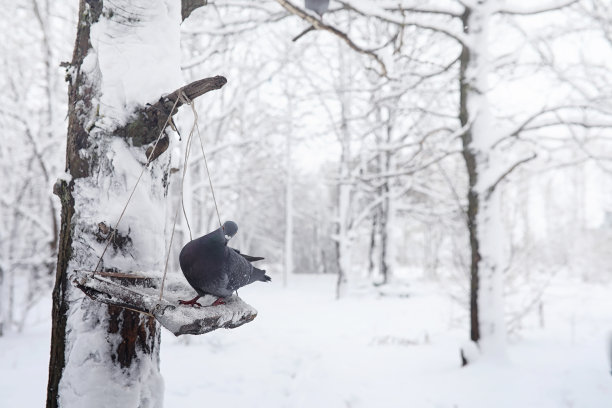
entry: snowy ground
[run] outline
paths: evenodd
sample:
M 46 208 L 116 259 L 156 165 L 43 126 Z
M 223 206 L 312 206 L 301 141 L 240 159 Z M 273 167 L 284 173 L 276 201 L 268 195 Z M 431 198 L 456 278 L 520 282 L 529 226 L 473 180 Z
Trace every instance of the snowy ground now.
M 218 331 L 203 336 L 177 338 L 165 331 L 162 340 L 162 371 L 166 381 L 165 407 L 202 405 L 232 407 L 425 407 L 471 408 L 510 407 L 558 408 L 563 407 L 612 408 L 612 384 L 606 346 L 607 336 L 612 327 L 612 286 L 563 281 L 554 281 L 545 294 L 544 328 L 528 323 L 519 336 L 514 336 L 507 361 L 481 361 L 460 369 L 458 349 L 465 338 L 464 311 L 432 282 L 413 282 L 405 291 L 410 297 L 377 297 L 369 293 L 356 294 L 341 301 L 333 300 L 333 276 L 299 276 L 292 279 L 289 289 L 283 290 L 279 284 L 256 284 L 240 291 L 240 296 L 259 310 L 256 321 L 237 329 Z M 0 407 L 42 407 L 45 397 L 49 343 L 48 306 L 34 312 L 25 332 L 0 338 Z

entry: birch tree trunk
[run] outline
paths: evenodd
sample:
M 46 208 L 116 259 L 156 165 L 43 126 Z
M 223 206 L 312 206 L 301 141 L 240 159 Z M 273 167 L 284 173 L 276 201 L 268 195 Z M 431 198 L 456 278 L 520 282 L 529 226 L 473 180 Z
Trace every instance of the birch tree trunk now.
M 73 271 L 79 269 L 94 270 L 103 249 L 110 225 L 114 226 L 147 159 L 146 147 L 158 138 L 169 113 L 145 112 L 145 105 L 181 86 L 180 58 L 181 3 L 169 0 L 123 1 L 81 0 L 77 36 L 71 65 L 68 70 L 69 92 L 69 119 L 65 176 L 55 184 L 54 192 L 62 199 L 61 225 L 55 286 L 53 291 L 52 332 L 47 407 L 160 407 L 163 401 L 163 382 L 159 368 L 160 327 L 152 317 L 92 301 L 70 283 Z M 102 264 L 103 268 L 123 271 L 163 269 L 165 246 L 164 231 L 165 199 L 170 158 L 167 152 L 148 165 Z

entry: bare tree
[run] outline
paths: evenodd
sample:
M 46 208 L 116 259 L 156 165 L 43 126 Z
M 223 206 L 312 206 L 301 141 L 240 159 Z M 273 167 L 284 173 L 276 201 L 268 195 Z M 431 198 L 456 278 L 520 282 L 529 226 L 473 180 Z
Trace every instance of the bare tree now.
M 475 2 L 449 1 L 434 6 L 424 5 L 414 2 L 389 3 L 340 1 L 344 8 L 364 17 L 395 25 L 403 30 L 414 30 L 434 33 L 447 44 L 452 55 L 442 69 L 423 78 L 427 80 L 453 69 L 457 72 L 456 78 L 459 97 L 456 110 L 459 121 L 459 133 L 462 143 L 462 153 L 468 176 L 468 186 L 466 218 L 471 251 L 470 268 L 470 336 L 473 341 L 478 342 L 484 353 L 503 353 L 505 333 L 504 325 L 502 276 L 506 263 L 505 232 L 501 223 L 500 192 L 499 186 L 514 170 L 523 164 L 534 159 L 535 155 L 528 152 L 519 158 L 508 156 L 506 142 L 522 132 L 542 128 L 536 122 L 545 127 L 563 123 L 562 119 L 546 120 L 547 108 L 536 113 L 511 136 L 498 130 L 490 106 L 488 77 L 497 70 L 491 59 L 489 47 L 491 23 L 494 19 L 509 16 L 515 17 L 556 12 L 578 2 L 569 0 L 549 2 L 544 5 L 527 6 L 492 0 L 480 0 Z M 348 36 L 339 30 L 333 30 L 288 2 L 278 0 L 281 5 L 318 28 L 328 31 L 346 41 Z M 390 40 L 393 45 L 402 44 L 405 33 L 401 32 Z M 356 41 L 351 40 L 348 46 L 363 54 L 364 47 L 354 46 Z M 389 67 L 376 55 L 369 55 L 384 66 Z M 391 77 L 395 74 L 385 69 L 383 73 Z
M 64 91 L 57 85 L 62 75 L 59 65 L 60 55 L 68 48 L 58 39 L 67 38 L 72 26 L 66 23 L 71 10 L 71 5 L 60 5 L 51 12 L 48 2 L 41 0 L 32 1 L 8 6 L 0 24 L 7 27 L 3 32 L 3 40 L 0 46 L 0 65 L 4 68 L 0 83 L 4 91 L 0 101 L 0 123 L 3 127 L 5 142 L 0 153 L 3 158 L 0 164 L 4 194 L 0 200 L 2 230 L 10 232 L 11 239 L 5 239 L 0 247 L 0 263 L 2 267 L 0 274 L 0 325 L 6 330 L 21 330 L 30 310 L 41 298 L 40 293 L 46 292 L 52 284 L 52 275 L 57 254 L 58 223 L 57 198 L 51 194 L 52 177 L 61 171 L 61 152 L 64 148 L 65 132 L 57 118 L 64 116 L 65 104 Z

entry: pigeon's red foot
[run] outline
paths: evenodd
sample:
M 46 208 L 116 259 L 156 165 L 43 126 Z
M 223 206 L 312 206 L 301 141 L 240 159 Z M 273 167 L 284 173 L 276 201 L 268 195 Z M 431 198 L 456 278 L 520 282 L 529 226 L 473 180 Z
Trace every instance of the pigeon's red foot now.
M 219 298 L 213 302 L 210 306 L 216 306 L 226 304 L 223 298 Z
M 202 305 L 198 302 L 196 301 L 202 296 L 196 296 L 196 297 L 192 299 L 187 301 L 185 300 L 179 300 L 179 304 L 192 306 L 193 307 L 202 307 Z

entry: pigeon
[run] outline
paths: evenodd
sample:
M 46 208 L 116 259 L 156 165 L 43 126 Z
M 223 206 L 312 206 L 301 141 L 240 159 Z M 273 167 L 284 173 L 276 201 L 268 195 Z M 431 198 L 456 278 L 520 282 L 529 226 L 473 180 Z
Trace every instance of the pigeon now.
M 315 12 L 316 13 L 320 16 L 322 17 L 323 14 L 328 10 L 329 4 L 329 0 L 305 0 L 305 8 Z
M 305 0 L 304 5 L 306 9 L 313 11 L 318 14 L 321 19 L 323 15 L 328 10 L 329 4 L 329 0 Z M 300 38 L 307 33 L 315 29 L 315 26 L 310 26 L 292 39 L 293 42 L 297 41 Z
M 218 298 L 211 306 L 216 306 L 225 303 L 224 299 L 230 296 L 239 288 L 257 281 L 267 282 L 271 280 L 266 271 L 253 267 L 251 263 L 265 258 L 242 254 L 237 250 L 227 246 L 228 241 L 236 234 L 238 227 L 234 221 L 226 221 L 222 227 L 201 237 L 191 241 L 183 247 L 179 256 L 179 263 L 184 275 L 188 282 L 197 292 L 198 296 L 191 300 L 179 300 L 179 304 L 194 306 L 203 306 L 196 301 L 201 297 L 210 294 Z

